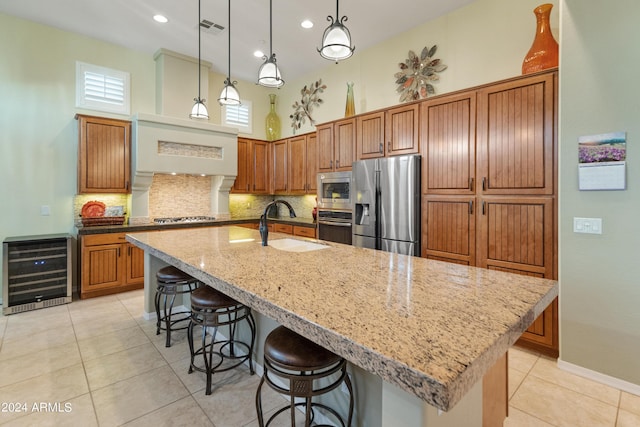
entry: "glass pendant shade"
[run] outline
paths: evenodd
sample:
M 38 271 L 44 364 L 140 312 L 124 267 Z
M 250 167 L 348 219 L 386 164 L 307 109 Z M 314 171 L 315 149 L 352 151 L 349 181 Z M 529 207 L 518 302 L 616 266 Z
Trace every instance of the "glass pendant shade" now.
M 195 119 L 208 119 L 209 117 L 207 109 L 204 103 L 205 101 L 204 99 L 196 98 L 194 100 L 196 101 L 189 116 L 190 118 Z
M 284 80 L 282 79 L 280 71 L 277 66 L 275 56 L 273 53 L 262 65 L 259 70 L 258 84 L 268 87 L 280 87 L 284 84 Z
M 235 86 L 235 82 L 231 82 L 227 79 L 220 95 L 218 102 L 222 105 L 240 105 L 241 103 L 239 94 Z
M 353 48 L 350 47 L 351 42 L 349 30 L 345 26 L 338 22 L 336 22 L 326 29 L 324 33 L 322 48 L 320 51 L 321 56 L 327 59 L 337 61 L 349 58 L 353 53 Z
M 337 61 L 346 59 L 352 56 L 355 47 L 351 47 L 351 38 L 349 30 L 342 23 L 348 19 L 345 15 L 341 19 L 339 16 L 339 3 L 338 0 L 336 2 L 336 14 L 335 21 L 332 16 L 328 16 L 327 19 L 332 24 L 324 31 L 322 41 L 322 48 L 317 49 L 321 56 L 327 59 Z

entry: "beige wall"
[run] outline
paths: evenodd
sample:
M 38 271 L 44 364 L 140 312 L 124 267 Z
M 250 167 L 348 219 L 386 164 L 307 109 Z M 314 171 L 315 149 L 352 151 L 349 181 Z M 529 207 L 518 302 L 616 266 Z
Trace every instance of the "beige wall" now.
M 635 0 L 600 1 L 564 0 L 562 7 L 561 65 L 560 72 L 560 217 L 560 330 L 561 360 L 640 385 L 640 262 L 638 244 L 640 240 L 640 196 L 638 163 L 640 155 L 640 106 L 637 89 L 640 64 L 640 33 L 636 22 L 640 12 L 640 4 Z M 577 138 L 582 135 L 600 134 L 613 131 L 625 131 L 627 135 L 627 191 L 577 191 Z M 598 217 L 603 219 L 603 234 L 597 236 L 572 233 L 572 217 Z

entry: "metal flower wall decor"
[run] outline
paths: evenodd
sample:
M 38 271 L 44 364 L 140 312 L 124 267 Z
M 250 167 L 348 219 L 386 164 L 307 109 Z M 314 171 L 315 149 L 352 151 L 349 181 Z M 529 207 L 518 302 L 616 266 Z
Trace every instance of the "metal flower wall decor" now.
M 442 60 L 433 58 L 437 49 L 436 45 L 430 48 L 427 46 L 424 47 L 419 58 L 412 49 L 408 53 L 408 58 L 403 62 L 399 63 L 400 71 L 395 74 L 397 87 L 396 91 L 400 94 L 400 102 L 405 102 L 417 100 L 435 94 L 435 88 L 428 82 L 438 81 L 440 77 L 436 74 L 445 70 L 448 67 L 440 62 Z
M 290 117 L 292 120 L 292 127 L 294 132 L 300 128 L 302 124 L 304 124 L 307 117 L 311 125 L 316 124 L 311 115 L 313 108 L 318 106 L 325 102 L 318 96 L 326 90 L 326 85 L 322 84 L 322 78 L 308 86 L 306 84 L 301 90 L 302 97 L 300 102 L 296 101 L 292 106 L 294 109 L 294 113 Z

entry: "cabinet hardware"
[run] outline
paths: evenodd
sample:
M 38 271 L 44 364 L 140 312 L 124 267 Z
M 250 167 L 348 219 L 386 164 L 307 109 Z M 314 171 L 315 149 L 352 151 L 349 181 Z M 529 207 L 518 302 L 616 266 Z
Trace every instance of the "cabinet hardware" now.
M 387 150 L 390 154 L 391 150 L 391 142 L 389 142 L 391 141 L 387 142 Z
M 127 180 L 125 186 L 126 190 L 130 190 L 129 189 L 130 182 L 128 181 Z
M 379 152 L 382 153 L 383 153 L 383 143 L 380 143 L 379 146 Z
M 131 250 L 132 250 L 131 246 L 128 246 L 127 249 L 127 255 L 130 256 L 131 256 Z
M 485 177 L 483 177 L 482 180 L 482 190 L 485 191 L 486 191 L 488 179 Z
M 485 201 L 483 201 L 482 204 L 482 215 L 485 215 L 486 214 L 485 205 Z
M 469 215 L 472 215 L 473 213 L 473 200 L 471 200 L 468 202 L 469 208 Z
M 121 249 L 119 246 L 117 249 L 117 257 L 120 257 L 121 255 Z
M 339 159 L 336 159 L 336 169 L 340 167 L 339 164 Z
M 472 177 L 470 178 L 469 179 L 469 190 L 473 192 L 474 190 L 474 178 Z
M 333 168 L 333 160 L 330 160 L 330 168 Z

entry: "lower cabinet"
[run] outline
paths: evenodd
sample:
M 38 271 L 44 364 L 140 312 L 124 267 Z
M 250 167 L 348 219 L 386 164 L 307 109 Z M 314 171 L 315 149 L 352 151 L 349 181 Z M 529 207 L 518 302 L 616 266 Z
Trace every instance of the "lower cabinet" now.
M 80 295 L 82 299 L 144 288 L 144 251 L 137 247 L 126 242 L 124 233 L 110 233 L 108 234 L 82 235 L 80 239 L 81 251 L 81 272 Z
M 296 225 L 268 222 L 268 230 L 271 232 L 275 232 L 287 234 L 291 234 L 296 236 L 313 238 L 317 238 L 316 230 L 316 226 L 306 226 Z M 258 229 L 258 222 L 253 222 L 249 223 L 237 224 L 237 226 L 254 229 Z

